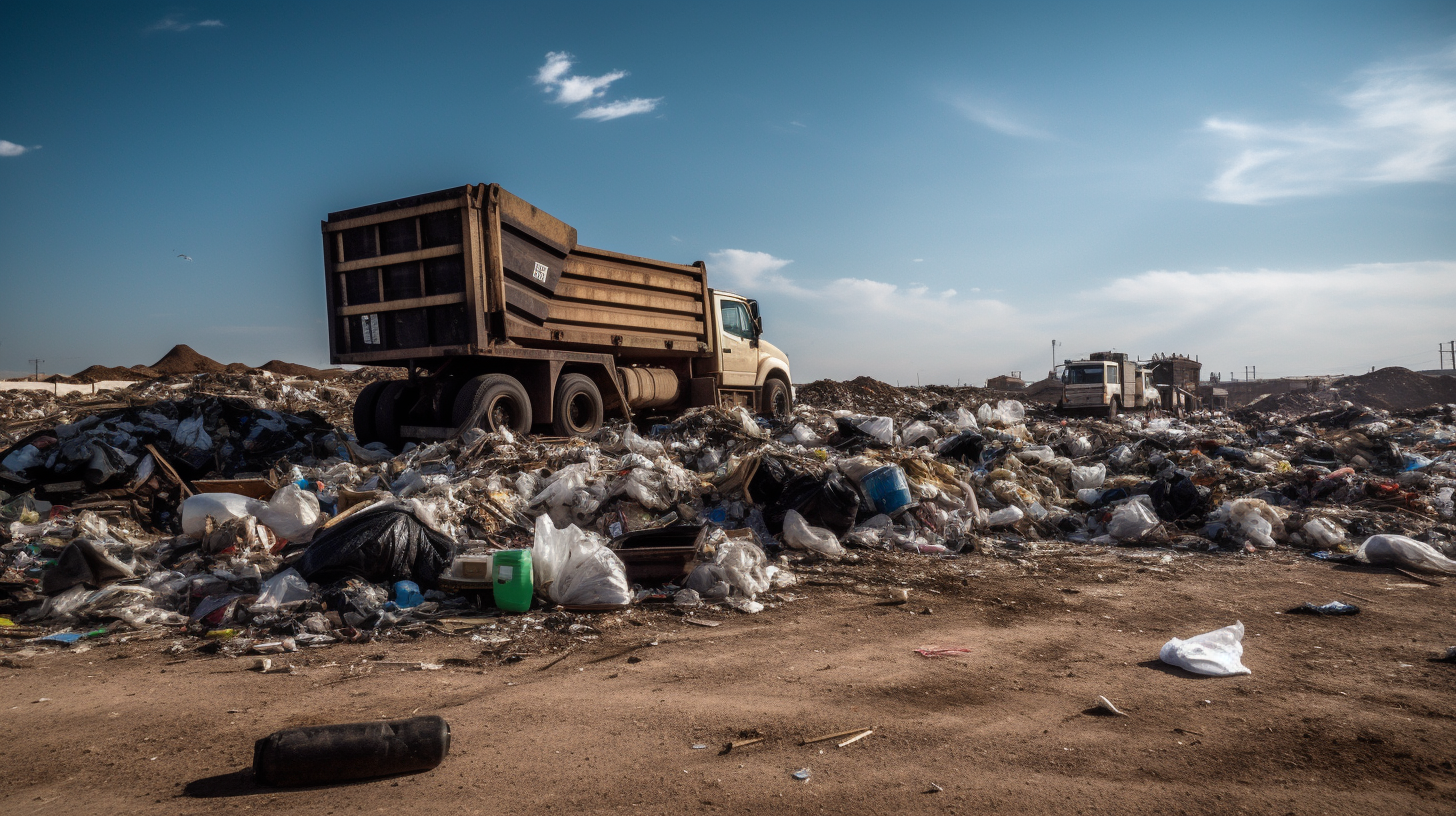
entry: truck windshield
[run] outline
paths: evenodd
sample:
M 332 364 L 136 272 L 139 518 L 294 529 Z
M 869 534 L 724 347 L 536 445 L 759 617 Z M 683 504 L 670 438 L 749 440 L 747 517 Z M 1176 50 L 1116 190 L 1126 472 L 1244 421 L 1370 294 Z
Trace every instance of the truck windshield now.
M 1073 365 L 1065 368 L 1062 379 L 1065 384 L 1102 384 L 1104 380 L 1104 366 L 1100 364 L 1092 364 L 1090 365 Z

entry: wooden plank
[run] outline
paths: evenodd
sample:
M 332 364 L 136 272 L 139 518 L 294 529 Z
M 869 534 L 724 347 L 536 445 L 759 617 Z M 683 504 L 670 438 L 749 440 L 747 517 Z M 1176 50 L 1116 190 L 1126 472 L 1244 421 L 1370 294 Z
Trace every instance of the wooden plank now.
M 466 298 L 465 293 L 450 293 L 452 294 L 437 295 L 367 304 L 361 304 L 339 307 L 335 310 L 336 314 L 343 317 L 408 309 L 452 304 L 464 302 Z
M 324 231 L 329 232 L 337 232 L 361 226 L 375 225 L 384 222 L 419 216 L 466 206 L 468 199 L 464 197 L 414 207 L 334 222 L 324 222 Z
M 547 322 L 597 326 L 616 329 L 619 334 L 639 330 L 648 330 L 664 333 L 681 334 L 686 338 L 703 339 L 705 331 L 705 323 L 701 320 L 638 310 L 605 306 L 591 306 L 551 302 Z
M 591 282 L 568 281 L 558 284 L 554 298 L 559 302 L 580 302 L 597 305 L 612 305 L 648 309 L 659 311 L 701 315 L 705 311 L 702 301 L 686 295 L 676 294 L 667 294 L 639 289 Z
M 456 254 L 460 254 L 464 251 L 462 244 L 426 248 L 408 252 L 344 262 L 332 265 L 332 272 L 345 272 L 372 267 L 381 267 L 401 263 L 413 262 Z
M 548 301 L 538 296 L 514 280 L 509 279 L 504 282 L 506 294 L 506 302 L 516 312 L 534 320 L 539 323 L 547 319 L 550 306 Z
M 689 294 L 700 298 L 704 297 L 702 282 L 695 279 L 674 273 L 638 267 L 630 267 L 585 259 L 574 254 L 567 259 L 563 277 L 607 282 L 630 286 L 656 288 L 671 293 Z
M 591 247 L 577 245 L 572 253 L 587 256 L 597 256 L 601 258 L 616 261 L 630 265 L 650 266 L 658 269 L 689 274 L 701 280 L 704 276 L 704 270 L 694 265 L 683 265 Z

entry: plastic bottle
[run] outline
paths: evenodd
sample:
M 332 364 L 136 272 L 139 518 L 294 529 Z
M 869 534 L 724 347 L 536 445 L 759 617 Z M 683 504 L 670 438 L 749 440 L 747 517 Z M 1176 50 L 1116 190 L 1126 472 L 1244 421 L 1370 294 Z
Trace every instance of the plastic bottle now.
M 254 754 L 254 777 L 260 785 L 275 787 L 316 785 L 428 770 L 437 766 L 449 752 L 450 730 L 447 722 L 439 716 L 422 716 L 395 720 L 330 725 L 281 730 L 257 741 Z

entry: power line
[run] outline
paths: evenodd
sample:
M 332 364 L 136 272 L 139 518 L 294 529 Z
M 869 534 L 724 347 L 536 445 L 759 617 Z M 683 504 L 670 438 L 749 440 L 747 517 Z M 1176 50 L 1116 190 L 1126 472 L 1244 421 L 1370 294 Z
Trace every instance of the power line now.
M 35 375 L 34 380 L 39 382 L 39 365 L 46 361 L 42 359 L 31 359 L 27 361 L 35 366 Z

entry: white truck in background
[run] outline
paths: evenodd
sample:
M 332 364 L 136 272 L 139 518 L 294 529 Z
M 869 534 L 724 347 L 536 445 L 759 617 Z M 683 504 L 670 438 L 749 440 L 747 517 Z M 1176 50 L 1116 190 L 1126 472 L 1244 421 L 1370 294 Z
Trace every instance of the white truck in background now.
M 1161 395 L 1153 383 L 1151 370 L 1130 359 L 1124 352 L 1094 352 L 1087 360 L 1065 361 L 1062 374 L 1063 393 L 1057 407 L 1061 412 L 1104 415 L 1110 418 L 1121 412 L 1133 410 L 1151 412 L 1162 405 Z

